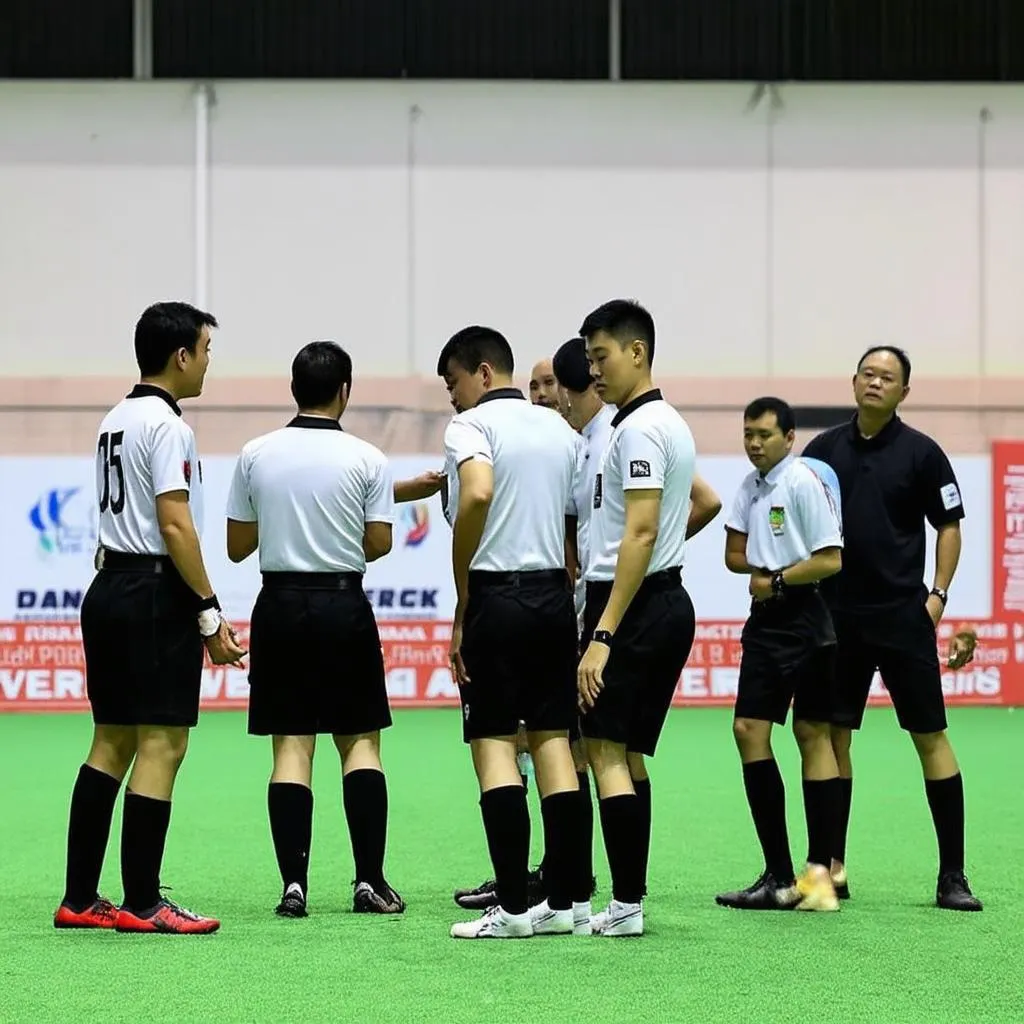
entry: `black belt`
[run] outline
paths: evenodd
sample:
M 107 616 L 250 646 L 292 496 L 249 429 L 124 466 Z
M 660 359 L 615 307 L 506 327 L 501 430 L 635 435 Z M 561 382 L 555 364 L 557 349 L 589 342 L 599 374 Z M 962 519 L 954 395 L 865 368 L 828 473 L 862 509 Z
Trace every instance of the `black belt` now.
M 361 589 L 363 577 L 360 573 L 352 571 L 342 572 L 309 572 L 271 571 L 262 573 L 263 586 L 269 589 L 336 590 Z
M 637 592 L 647 591 L 651 592 L 671 589 L 681 586 L 682 580 L 682 572 L 680 567 L 670 567 L 651 574 L 644 578 Z M 592 587 L 598 592 L 605 590 L 610 591 L 613 585 L 613 581 L 586 581 L 588 592 Z
M 158 574 L 174 570 L 173 563 L 168 555 L 141 554 L 121 552 L 103 548 L 102 553 L 101 569 L 107 571 L 133 573 L 149 573 Z
M 795 585 L 787 585 L 781 595 L 774 595 L 762 601 L 751 601 L 751 614 L 758 615 L 769 613 L 776 613 L 788 608 L 794 611 L 813 599 L 816 595 L 820 594 L 819 586 L 817 582 L 809 584 Z
M 566 568 L 523 571 L 498 571 L 474 570 L 469 572 L 469 580 L 471 587 L 525 587 L 556 582 L 562 582 L 568 584 L 568 574 Z

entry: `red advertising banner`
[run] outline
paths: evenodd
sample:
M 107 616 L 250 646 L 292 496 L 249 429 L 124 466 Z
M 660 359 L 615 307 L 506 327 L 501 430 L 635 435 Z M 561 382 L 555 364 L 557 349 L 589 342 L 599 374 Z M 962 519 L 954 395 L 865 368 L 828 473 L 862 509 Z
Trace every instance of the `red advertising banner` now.
M 25 711 L 83 710 L 87 708 L 85 669 L 78 622 L 0 623 L 0 712 Z M 953 630 L 966 627 L 977 630 L 979 641 L 974 662 L 962 669 L 943 672 L 943 686 L 949 706 L 981 705 L 1024 706 L 1024 621 L 999 618 L 985 621 L 952 621 L 940 623 L 938 641 L 943 662 Z M 458 694 L 446 662 L 451 623 L 437 620 L 379 621 L 390 698 L 393 707 L 457 706 Z M 731 706 L 735 697 L 739 663 L 741 621 L 706 621 L 699 623 L 692 653 L 680 680 L 674 703 L 682 707 Z M 246 708 L 249 693 L 245 671 L 208 664 L 204 670 L 202 704 L 203 709 Z M 877 676 L 871 694 L 872 705 L 887 705 L 889 700 L 881 680 Z M 248 623 L 236 623 L 243 646 L 248 640 Z
M 1024 623 L 1024 441 L 995 441 L 992 446 L 991 470 L 992 478 L 992 517 L 993 574 L 992 615 L 1019 623 Z

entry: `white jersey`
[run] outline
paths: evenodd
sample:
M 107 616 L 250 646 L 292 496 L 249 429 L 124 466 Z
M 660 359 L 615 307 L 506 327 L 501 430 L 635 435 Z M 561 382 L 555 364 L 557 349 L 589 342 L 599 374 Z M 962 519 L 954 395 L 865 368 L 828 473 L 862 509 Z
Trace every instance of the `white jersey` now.
M 754 471 L 745 477 L 736 496 L 725 528 L 747 535 L 746 556 L 749 565 L 773 572 L 779 571 L 806 559 L 821 549 L 843 546 L 840 512 L 836 498 L 816 472 L 797 457 L 789 455 L 766 474 Z
M 613 581 L 619 548 L 625 529 L 625 493 L 629 490 L 656 490 L 661 492 L 658 533 L 646 575 L 683 565 L 696 456 L 692 433 L 682 416 L 654 389 L 620 409 L 612 420 L 612 433 L 604 452 L 594 484 L 588 560 L 585 579 L 592 582 Z
M 585 572 L 589 557 L 594 488 L 602 457 L 612 434 L 612 423 L 617 411 L 613 405 L 604 405 L 598 413 L 582 428 L 581 435 L 583 442 L 579 450 L 580 466 L 574 496 L 574 513 L 577 517 L 577 544 L 580 567 Z
M 477 458 L 493 466 L 494 490 L 481 541 L 469 569 L 473 571 L 531 571 L 565 568 L 565 516 L 573 514 L 572 496 L 576 480 L 578 436 L 557 412 L 530 404 L 517 388 L 500 388 L 487 393 L 474 408 L 454 416 L 444 434 L 446 466 L 457 470 L 465 461 Z
M 181 409 L 169 393 L 155 386 L 140 384 L 105 416 L 99 428 L 96 457 L 96 494 L 98 502 L 98 541 L 102 548 L 117 552 L 145 555 L 167 555 L 167 549 L 160 531 L 156 508 L 156 497 L 176 491 L 186 491 L 197 533 L 201 533 L 203 524 L 202 471 L 197 455 L 194 432 L 181 418 Z
M 366 572 L 363 539 L 366 522 L 394 523 L 393 478 L 385 455 L 370 443 L 344 432 L 337 421 L 326 417 L 299 415 L 283 428 L 251 440 L 243 448 L 236 465 L 228 499 L 227 518 L 240 522 L 257 522 L 259 531 L 259 564 L 263 572 Z

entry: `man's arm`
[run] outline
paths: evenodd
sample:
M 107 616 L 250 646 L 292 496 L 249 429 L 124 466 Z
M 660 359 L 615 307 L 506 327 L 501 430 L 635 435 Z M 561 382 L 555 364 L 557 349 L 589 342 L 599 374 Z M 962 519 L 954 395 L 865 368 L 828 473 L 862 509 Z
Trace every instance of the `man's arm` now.
M 624 533 L 619 547 L 612 590 L 596 629 L 615 633 L 646 574 L 658 535 L 662 491 L 651 489 L 629 489 L 624 491 L 625 507 L 625 524 Z
M 933 579 L 933 587 L 947 591 L 952 583 L 959 561 L 962 548 L 962 536 L 959 520 L 939 526 L 937 530 L 935 553 L 935 569 Z
M 805 585 L 820 581 L 839 572 L 842 568 L 841 547 L 827 547 L 814 552 L 810 557 L 782 570 L 782 579 L 785 584 L 794 586 Z
M 372 562 L 389 553 L 392 549 L 395 494 L 397 488 L 392 479 L 389 463 L 383 453 L 377 452 L 377 461 L 369 465 L 363 507 L 364 531 L 362 541 L 362 549 L 367 562 Z
M 703 478 L 695 473 L 691 489 L 691 506 L 686 533 L 686 539 L 690 539 L 712 522 L 722 509 L 722 503 L 718 495 Z
M 470 565 L 479 547 L 493 495 L 493 468 L 490 463 L 470 458 L 458 465 L 459 485 L 458 510 L 453 529 L 452 555 L 457 597 L 457 616 L 464 614 L 468 591 Z
M 797 586 L 811 584 L 838 573 L 842 567 L 842 527 L 837 510 L 830 501 L 827 489 L 815 473 L 811 472 L 797 478 L 795 485 L 795 508 L 802 534 L 812 553 L 810 557 L 782 570 L 782 579 L 785 584 Z
M 405 503 L 427 499 L 437 493 L 441 489 L 444 478 L 443 472 L 428 471 L 414 478 L 395 482 L 393 487 L 394 503 Z
M 746 560 L 746 548 L 748 535 L 727 525 L 726 530 L 725 563 L 728 570 L 733 573 L 749 575 L 757 570 L 752 566 Z
M 228 557 L 232 562 L 237 563 L 244 561 L 257 549 L 259 541 L 258 522 L 245 522 L 228 518 L 226 539 Z
M 156 498 L 156 510 L 160 533 L 172 561 L 185 583 L 203 600 L 213 597 L 214 593 L 206 571 L 196 530 L 188 501 L 188 490 L 160 493 Z

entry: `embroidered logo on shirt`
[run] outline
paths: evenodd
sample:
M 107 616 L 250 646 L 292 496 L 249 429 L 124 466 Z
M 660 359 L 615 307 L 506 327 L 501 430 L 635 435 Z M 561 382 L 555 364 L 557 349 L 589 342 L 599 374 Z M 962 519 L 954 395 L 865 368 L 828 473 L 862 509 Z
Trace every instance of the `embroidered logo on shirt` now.
M 629 474 L 630 478 L 649 478 L 651 474 L 650 462 L 646 460 L 631 460 L 629 467 Z
M 782 536 L 785 528 L 785 508 L 781 506 L 772 506 L 769 511 L 768 522 L 774 536 Z
M 191 463 L 187 460 L 183 462 L 183 472 L 185 481 L 187 485 L 190 485 L 192 473 L 191 470 Z
M 940 489 L 940 494 L 944 509 L 948 511 L 961 506 L 962 502 L 958 488 L 955 483 L 951 483 L 944 486 Z

